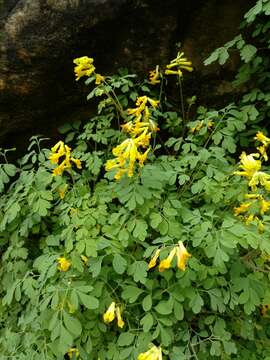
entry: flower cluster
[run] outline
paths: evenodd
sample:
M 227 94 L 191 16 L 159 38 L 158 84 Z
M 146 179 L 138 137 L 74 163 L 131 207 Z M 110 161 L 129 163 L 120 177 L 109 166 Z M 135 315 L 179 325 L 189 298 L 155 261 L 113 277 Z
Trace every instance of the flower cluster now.
M 193 71 L 192 62 L 186 59 L 188 58 L 184 57 L 184 52 L 178 52 L 177 55 L 177 57 L 170 62 L 166 67 L 165 74 L 168 75 L 178 75 L 179 77 L 183 77 L 183 73 L 182 70 L 185 70 L 191 72 Z
M 90 58 L 86 56 L 82 56 L 84 57 L 77 58 L 73 60 L 74 64 L 77 65 L 74 69 L 76 80 L 77 82 L 81 77 L 85 76 L 89 76 L 88 77 L 95 71 L 95 67 L 93 63 L 94 62 L 93 58 Z
M 181 79 L 183 76 L 183 70 L 185 70 L 189 72 L 193 72 L 192 62 L 190 61 L 185 57 L 184 56 L 184 52 L 178 52 L 176 58 L 171 61 L 166 67 L 165 71 L 165 75 L 178 75 Z M 149 82 L 151 85 L 155 85 L 159 83 L 162 76 L 162 72 L 159 70 L 159 66 L 157 65 L 155 69 L 150 71 L 149 74 Z
M 160 83 L 160 77 L 161 75 L 159 71 L 159 66 L 157 65 L 155 69 L 150 71 L 149 74 L 149 82 L 151 85 L 155 85 L 159 83 Z
M 177 266 L 180 270 L 185 271 L 186 267 L 186 264 L 188 259 L 191 255 L 189 254 L 182 241 L 179 241 L 177 246 L 173 247 L 168 256 L 159 263 L 159 272 L 162 272 L 171 267 L 171 265 L 172 261 L 175 256 L 177 257 Z M 157 261 L 160 255 L 161 250 L 157 249 L 150 261 L 148 265 L 148 269 L 150 269 L 156 266 Z
M 139 355 L 137 360 L 162 360 L 162 349 L 160 347 L 152 346 L 147 352 L 139 354 Z
M 63 271 L 61 272 L 65 272 L 68 271 L 71 265 L 71 262 L 64 257 L 60 257 L 57 259 L 58 263 L 58 267 L 57 265 L 58 270 Z
M 117 321 L 117 326 L 121 328 L 123 328 L 123 327 L 125 324 L 123 320 L 121 315 L 121 311 L 119 306 L 118 305 L 117 307 L 115 302 L 112 302 L 105 313 L 103 315 L 103 319 L 105 323 L 109 323 L 113 321 L 116 317 Z
M 270 208 L 270 201 L 267 201 L 264 196 L 264 192 L 270 192 L 270 175 L 262 171 L 261 172 L 262 162 L 268 160 L 267 149 L 270 144 L 270 138 L 266 137 L 262 132 L 258 132 L 254 138 L 262 144 L 257 147 L 258 152 L 247 155 L 244 151 L 240 156 L 240 166 L 239 164 L 240 171 L 235 171 L 234 174 L 247 178 L 248 184 L 252 192 L 245 195 L 247 201 L 234 208 L 234 212 L 236 216 L 240 216 L 247 224 L 251 223 L 252 221 L 256 221 L 260 232 L 264 232 L 264 226 L 260 217 L 264 215 Z
M 82 56 L 84 57 L 77 58 L 73 60 L 74 64 L 76 65 L 74 69 L 76 80 L 77 82 L 81 77 L 85 76 L 90 77 L 93 73 L 95 76 L 95 83 L 96 85 L 100 85 L 105 79 L 105 77 L 100 74 L 96 73 L 95 72 L 94 59 L 86 56 Z
M 53 171 L 53 176 L 60 175 L 66 170 L 72 168 L 72 163 L 74 163 L 78 169 L 81 169 L 81 161 L 78 159 L 73 158 L 71 155 L 71 148 L 63 143 L 63 141 L 59 141 L 56 145 L 51 148 L 51 152 L 52 152 L 49 157 L 49 161 L 50 160 L 52 164 L 56 164 L 58 165 Z M 61 160 L 60 164 L 59 165 L 60 158 Z
M 136 162 L 138 162 L 139 167 L 143 167 L 145 161 L 146 161 L 150 148 L 150 143 L 151 135 L 159 130 L 156 123 L 151 118 L 151 111 L 159 105 L 159 101 L 154 100 L 146 96 L 137 97 L 136 103 L 137 107 L 132 109 L 127 110 L 128 114 L 131 118 L 131 120 L 122 126 L 123 131 L 129 134 L 130 138 L 126 139 L 119 145 L 114 148 L 112 152 L 116 159 L 112 159 L 108 160 L 105 167 L 106 171 L 117 170 L 115 177 L 116 180 L 120 179 L 125 173 L 129 177 L 133 177 Z M 142 153 L 140 149 L 146 149 Z
M 211 130 L 214 124 L 212 120 L 208 121 L 207 122 L 206 124 L 204 120 L 202 120 L 198 122 L 195 126 L 190 129 L 190 132 L 194 134 L 194 133 L 199 131 L 206 126 L 207 126 L 208 131 L 209 130 Z

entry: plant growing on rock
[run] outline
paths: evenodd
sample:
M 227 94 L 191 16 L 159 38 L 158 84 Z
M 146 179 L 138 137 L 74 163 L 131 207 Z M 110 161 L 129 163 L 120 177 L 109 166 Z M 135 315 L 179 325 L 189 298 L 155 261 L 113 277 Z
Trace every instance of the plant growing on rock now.
M 16 165 L 8 163 L 8 153 L 2 149 L 0 217 L 1 264 L 0 268 L 1 296 L 0 359 L 63 359 L 128 360 L 231 359 L 266 359 L 270 357 L 269 334 L 269 273 L 270 243 L 267 153 L 270 139 L 260 131 L 259 125 L 268 110 L 253 103 L 231 104 L 220 110 L 209 110 L 198 106 L 197 117 L 191 119 L 188 111 L 195 99 L 189 99 L 187 106 L 182 95 L 175 105 L 165 96 L 167 76 L 179 86 L 192 69 L 192 63 L 180 53 L 164 70 L 160 65 L 151 71 L 149 79 L 141 82 L 123 70 L 113 76 L 97 74 L 93 59 L 86 57 L 75 59 L 75 79 L 87 76 L 86 84 L 93 87 L 87 98 L 97 100 L 97 114 L 84 124 L 66 124 L 60 130 L 63 138 L 50 149 L 42 147 L 46 139 L 33 137 L 28 152 Z M 256 132 L 257 153 L 242 153 L 239 165 L 236 154 L 240 143 L 252 146 Z

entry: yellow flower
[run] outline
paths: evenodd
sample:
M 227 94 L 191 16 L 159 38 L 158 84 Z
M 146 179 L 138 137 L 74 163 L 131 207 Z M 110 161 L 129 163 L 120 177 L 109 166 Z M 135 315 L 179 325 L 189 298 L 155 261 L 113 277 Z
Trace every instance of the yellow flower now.
M 270 138 L 266 137 L 263 133 L 259 131 L 256 135 L 254 139 L 259 141 L 260 142 L 265 146 L 269 146 L 270 144 Z
M 156 266 L 156 263 L 158 258 L 160 254 L 160 249 L 157 249 L 154 254 L 154 255 L 151 259 L 148 265 L 148 269 L 150 269 Z
M 177 57 L 170 62 L 166 67 L 165 74 L 170 75 L 177 75 L 180 77 L 184 76 L 181 70 L 185 70 L 191 72 L 193 71 L 193 69 L 191 61 L 188 61 L 187 58 L 184 57 L 184 52 L 178 52 L 177 55 Z
M 63 152 L 64 154 L 65 150 L 64 148 L 65 146 L 63 142 L 64 141 L 60 141 L 56 143 L 51 149 L 52 152 L 55 153 L 59 151 L 59 152 Z
M 159 272 L 163 272 L 165 270 L 170 268 L 171 267 L 171 263 L 176 253 L 176 247 L 174 247 L 171 251 L 167 258 L 161 261 L 159 265 Z
M 159 66 L 157 65 L 155 69 L 155 70 L 150 71 L 149 74 L 149 81 L 151 85 L 156 85 L 156 84 L 160 83 L 160 79 L 159 81 L 160 75 L 159 70 Z
M 157 108 L 158 107 L 160 102 L 158 100 L 150 99 L 152 98 L 148 98 L 147 97 L 148 101 L 153 108 Z
M 234 210 L 235 215 L 238 216 L 239 214 L 243 214 L 243 213 L 247 212 L 251 205 L 251 204 L 249 201 L 248 203 L 244 203 L 239 206 L 240 207 L 235 207 Z
M 58 263 L 58 267 L 57 267 L 60 271 L 64 272 L 68 271 L 71 265 L 71 262 L 69 261 L 64 257 L 60 257 L 57 259 Z
M 139 354 L 137 360 L 162 360 L 162 351 L 160 347 L 152 346 L 147 352 Z
M 165 70 L 165 74 L 168 75 L 178 75 L 180 77 L 184 76 L 183 75 L 182 71 L 180 70 L 167 70 L 169 69 Z
M 258 224 L 257 225 L 259 233 L 263 233 L 265 229 L 265 227 L 262 221 L 260 220 L 258 220 Z
M 160 130 L 157 125 L 154 121 L 150 119 L 149 122 L 149 130 L 152 132 L 156 132 Z
M 259 172 L 255 172 L 251 178 L 251 179 L 248 184 L 252 189 L 252 191 L 256 191 L 257 187 L 259 184 L 263 186 L 268 192 L 270 189 L 270 175 L 263 172 L 257 171 Z
M 268 211 L 270 207 L 270 201 L 267 201 L 263 199 L 261 201 L 260 207 L 261 205 L 261 207 L 260 211 L 261 215 L 265 215 L 263 214 Z
M 105 77 L 100 74 L 96 74 L 96 79 L 95 84 L 98 85 L 102 83 L 105 79 Z
M 138 153 L 137 156 L 137 158 L 139 162 L 139 166 L 142 167 L 144 166 L 144 162 L 146 161 L 148 154 L 150 150 L 150 148 L 148 149 L 142 154 Z
M 68 186 L 66 183 L 65 185 L 59 188 L 58 191 L 58 192 L 60 199 L 64 199 L 66 191 L 68 187 Z
M 78 81 L 81 77 L 85 76 L 89 76 L 94 72 L 95 68 L 93 64 L 93 59 L 86 56 L 84 56 L 79 58 L 73 60 L 73 62 L 77 65 L 74 69 L 74 70 L 76 77 L 76 81 Z
M 132 121 L 130 121 L 128 122 L 123 125 L 121 125 L 122 128 L 124 132 L 131 133 L 133 129 L 133 125 L 134 126 Z
M 88 257 L 84 256 L 86 255 L 81 255 L 81 258 L 85 265 L 87 265 L 88 261 Z
M 177 264 L 177 266 L 180 270 L 185 271 L 186 267 L 186 264 L 189 257 L 191 257 L 191 255 L 189 254 L 182 241 L 180 241 L 179 240 L 178 245 L 176 248 Z
M 76 358 L 76 360 L 79 356 L 79 350 L 76 348 L 70 348 L 67 353 L 68 353 L 69 358 L 72 359 Z
M 192 133 L 196 133 L 195 132 L 200 130 L 203 126 L 204 125 L 204 121 L 202 119 L 195 127 L 191 128 L 190 132 L 191 131 Z
M 268 160 L 268 156 L 266 150 L 268 149 L 263 145 L 258 147 L 257 148 L 257 149 L 260 153 L 266 162 Z
M 247 155 L 245 154 L 247 153 L 243 152 L 240 157 L 241 164 L 239 167 L 244 170 L 242 171 L 236 171 L 235 174 L 238 175 L 245 176 L 251 178 L 252 178 L 255 173 L 261 169 L 261 161 L 259 160 L 255 160 L 254 157 L 259 157 L 259 154 L 251 154 Z
M 71 161 L 75 164 L 78 169 L 81 169 L 82 167 L 81 165 L 81 161 L 79 159 L 71 158 Z
M 121 316 L 121 312 L 119 307 L 117 305 L 116 309 L 115 313 L 116 311 L 117 325 L 118 327 L 123 328 L 123 327 L 125 324 Z
M 71 161 L 75 164 L 78 169 L 81 169 L 81 161 L 72 157 L 71 156 L 71 148 L 63 143 L 62 141 L 59 141 L 56 145 L 51 148 L 52 154 L 50 154 L 49 159 L 51 163 L 60 165 L 53 170 L 53 176 L 60 175 L 67 169 L 72 168 Z M 64 157 L 61 163 L 59 164 L 59 158 Z
M 105 323 L 109 323 L 113 321 L 115 318 L 115 302 L 112 302 L 107 310 L 103 315 L 103 319 Z

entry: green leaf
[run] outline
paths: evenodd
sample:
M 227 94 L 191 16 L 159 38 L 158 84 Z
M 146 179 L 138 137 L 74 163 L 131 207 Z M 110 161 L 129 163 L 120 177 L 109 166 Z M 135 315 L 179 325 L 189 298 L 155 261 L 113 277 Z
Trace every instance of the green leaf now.
M 129 268 L 129 273 L 132 274 L 135 282 L 140 282 L 143 284 L 145 283 L 147 276 L 148 264 L 144 261 L 135 261 Z
M 113 260 L 113 267 L 116 273 L 120 274 L 120 275 L 124 273 L 127 267 L 127 261 L 119 254 L 115 254 Z
M 159 314 L 164 315 L 168 315 L 172 313 L 173 309 L 174 301 L 168 300 L 170 301 L 160 301 L 155 307 L 155 309 Z
M 135 286 L 134 286 L 129 285 L 124 287 L 124 291 L 122 292 L 122 296 L 124 300 L 128 300 L 130 303 L 134 303 L 138 298 L 144 291 L 141 289 Z
M 68 331 L 72 334 L 77 337 L 80 336 L 80 335 L 82 331 L 82 327 L 80 321 L 76 318 L 71 316 L 65 311 L 63 311 L 63 316 L 64 324 Z
M 99 303 L 98 299 L 91 295 L 88 295 L 78 291 L 77 294 L 78 294 L 81 301 L 83 305 L 87 308 L 91 310 L 96 309 L 99 307 Z
M 148 295 L 143 299 L 142 304 L 144 311 L 146 311 L 146 312 L 150 310 L 152 307 L 152 297 L 150 294 Z
M 141 219 L 136 219 L 135 226 L 135 227 L 133 231 L 133 235 L 134 237 L 140 239 L 138 240 L 144 241 L 147 235 L 147 230 L 148 226 L 145 220 Z
M 192 297 L 192 298 L 189 304 L 192 309 L 192 311 L 196 314 L 197 314 L 201 311 L 202 305 L 203 307 L 204 302 L 202 298 L 198 292 Z
M 248 44 L 243 47 L 240 52 L 241 59 L 246 63 L 247 63 L 253 58 L 257 51 L 257 48 L 255 46 Z
M 143 327 L 143 331 L 147 333 L 152 327 L 154 323 L 154 319 L 152 315 L 150 314 L 152 313 L 147 313 L 140 321 L 140 323 Z
M 127 332 L 128 333 L 121 333 L 119 337 L 117 342 L 119 346 L 127 346 L 132 345 L 130 344 L 134 341 L 135 335 L 131 333 Z

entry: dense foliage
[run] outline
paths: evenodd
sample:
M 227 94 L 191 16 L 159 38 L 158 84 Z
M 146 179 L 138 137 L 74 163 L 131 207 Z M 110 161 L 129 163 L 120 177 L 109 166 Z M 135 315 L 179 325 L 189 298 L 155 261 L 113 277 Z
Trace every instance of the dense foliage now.
M 87 123 L 66 124 L 60 129 L 62 139 L 51 149 L 42 147 L 48 140 L 37 136 L 32 138 L 27 154 L 15 165 L 9 162 L 9 151 L 1 151 L 3 161 L 0 167 L 0 236 L 1 264 L 0 268 L 1 294 L 0 359 L 59 359 L 128 360 L 233 359 L 270 359 L 270 331 L 268 307 L 270 300 L 269 278 L 270 244 L 269 190 L 270 186 L 267 151 L 270 143 L 264 128 L 270 113 L 269 57 L 270 41 L 270 0 L 259 0 L 245 16 L 241 35 L 217 50 L 206 60 L 206 65 L 217 60 L 223 65 L 229 58 L 229 51 L 239 50 L 242 61 L 235 83 L 242 91 L 242 99 L 219 110 L 209 110 L 199 105 L 195 118 L 189 117 L 196 98 L 185 99 L 181 85 L 193 68 L 182 52 L 163 69 L 158 67 L 150 73 L 149 79 L 142 82 L 124 70 L 113 76 L 103 76 L 96 73 L 93 59 L 86 57 L 75 59 L 76 80 L 87 75 L 86 85 L 92 88 L 87 98 L 97 103 L 97 113 Z M 166 94 L 166 88 L 175 81 L 181 93 L 177 101 Z

